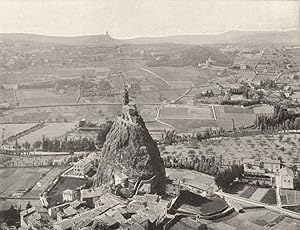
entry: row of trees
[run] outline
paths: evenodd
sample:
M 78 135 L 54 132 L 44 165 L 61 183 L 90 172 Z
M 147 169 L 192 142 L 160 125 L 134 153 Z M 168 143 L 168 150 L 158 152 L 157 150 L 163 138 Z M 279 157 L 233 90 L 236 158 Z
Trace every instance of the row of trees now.
M 256 127 L 260 129 L 261 131 L 279 129 L 291 130 L 294 129 L 300 129 L 300 117 L 296 114 L 287 110 L 287 109 L 279 105 L 275 105 L 274 108 L 274 115 L 272 116 L 260 115 L 262 116 L 257 116 L 255 123 Z
M 218 173 L 215 177 L 215 182 L 218 187 L 224 190 L 228 189 L 236 179 L 242 179 L 242 178 L 244 171 L 243 165 L 232 165 L 231 167 L 224 170 Z
M 95 151 L 96 149 L 95 143 L 93 139 L 84 138 L 80 139 L 72 139 L 68 140 L 66 139 L 62 140 L 56 139 L 50 139 L 46 137 L 43 137 L 42 143 L 41 145 L 42 151 L 49 152 L 67 152 L 86 151 Z
M 200 141 L 216 137 L 226 136 L 226 131 L 222 128 L 221 128 L 217 130 L 212 130 L 211 128 L 207 128 L 209 129 L 206 129 L 202 132 L 196 132 L 190 135 L 184 135 L 186 134 L 180 135 L 178 135 L 175 130 L 165 130 L 162 135 L 161 142 L 161 144 L 168 145 L 170 145 L 180 143 L 187 143 L 187 142 L 191 143 Z
M 211 175 L 217 175 L 217 174 L 220 170 L 222 158 L 218 162 L 215 157 L 206 157 L 202 155 L 201 157 L 196 156 L 190 151 L 189 157 L 185 158 L 177 158 L 174 156 L 170 156 L 170 155 L 163 157 L 163 159 L 165 167 L 170 168 L 179 168 L 195 170 L 199 172 L 202 172 Z

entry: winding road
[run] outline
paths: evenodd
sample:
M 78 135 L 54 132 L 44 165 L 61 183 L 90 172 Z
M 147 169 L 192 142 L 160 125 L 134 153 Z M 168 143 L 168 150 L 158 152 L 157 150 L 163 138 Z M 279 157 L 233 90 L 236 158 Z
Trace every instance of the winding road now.
M 160 120 L 159 121 L 160 111 L 163 109 L 168 105 L 170 104 L 173 104 L 180 100 L 186 96 L 190 93 L 193 87 L 193 83 L 188 90 L 182 95 L 176 99 L 172 101 L 172 103 L 171 102 L 165 103 L 164 103 L 159 107 L 157 111 L 156 116 L 154 119 L 156 121 L 173 129 L 175 129 L 175 127 Z
M 149 70 L 144 68 L 145 67 L 140 67 L 140 69 L 145 71 L 151 74 L 165 83 L 168 87 L 169 88 L 172 86 L 164 79 L 158 75 L 153 72 Z

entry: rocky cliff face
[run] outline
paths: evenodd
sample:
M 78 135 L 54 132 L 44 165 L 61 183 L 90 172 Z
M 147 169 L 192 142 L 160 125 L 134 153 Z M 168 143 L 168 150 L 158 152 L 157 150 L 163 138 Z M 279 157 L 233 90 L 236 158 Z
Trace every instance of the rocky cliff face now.
M 107 138 L 104 144 L 100 158 L 95 184 L 99 186 L 112 183 L 115 174 L 120 172 L 128 176 L 128 179 L 136 182 L 137 185 L 140 180 L 147 180 L 154 177 L 154 182 L 151 187 L 151 193 L 164 194 L 165 190 L 165 169 L 157 146 L 150 135 L 144 123 L 142 118 L 138 113 L 134 104 L 125 99 L 121 116 L 118 117 L 107 136 Z

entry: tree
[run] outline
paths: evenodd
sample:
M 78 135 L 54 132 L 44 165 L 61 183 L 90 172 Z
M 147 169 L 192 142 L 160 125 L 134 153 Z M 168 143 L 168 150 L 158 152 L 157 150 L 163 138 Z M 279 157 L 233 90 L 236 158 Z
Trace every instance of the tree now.
M 241 179 L 244 172 L 243 166 L 233 165 L 230 168 L 218 173 L 215 177 L 215 179 L 216 185 L 224 190 L 231 186 L 231 185 L 236 178 Z
M 30 202 L 29 200 L 26 206 L 26 209 L 28 209 L 32 208 L 32 206 Z
M 23 146 L 26 150 L 29 150 L 31 146 L 31 144 L 27 141 L 26 141 Z
M 43 143 L 39 140 L 38 140 L 34 142 L 33 145 L 34 149 L 40 149 L 40 148 L 42 144 Z

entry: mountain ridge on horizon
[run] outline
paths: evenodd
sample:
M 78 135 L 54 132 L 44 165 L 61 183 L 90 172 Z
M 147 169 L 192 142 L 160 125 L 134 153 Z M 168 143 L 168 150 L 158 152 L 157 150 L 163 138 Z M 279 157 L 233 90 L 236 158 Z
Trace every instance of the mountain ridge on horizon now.
M 113 38 L 107 34 L 89 35 L 67 36 L 55 36 L 27 33 L 0 33 L 0 40 L 36 42 L 39 43 L 48 43 L 66 45 L 79 45 L 112 46 L 127 44 L 153 44 L 168 43 L 175 44 L 206 45 L 219 44 L 258 43 L 262 43 L 300 45 L 300 31 L 297 29 L 291 29 L 289 30 L 270 30 L 266 31 L 254 30 L 249 31 L 245 30 L 232 30 L 216 34 L 174 35 L 158 36 L 148 37 L 144 36 L 126 39 L 121 39 Z

